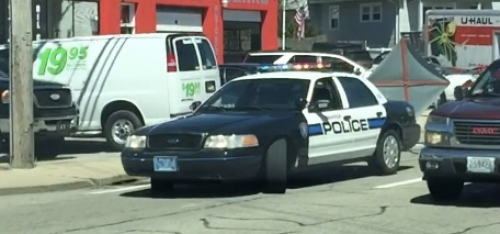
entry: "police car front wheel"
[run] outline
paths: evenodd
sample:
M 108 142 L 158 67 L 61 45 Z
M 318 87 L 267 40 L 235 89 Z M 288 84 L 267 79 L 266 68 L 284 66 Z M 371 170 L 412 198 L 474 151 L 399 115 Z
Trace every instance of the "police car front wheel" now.
M 269 193 L 282 194 L 286 192 L 287 186 L 287 174 L 288 170 L 287 165 L 287 143 L 285 139 L 279 139 L 272 144 L 268 149 L 266 155 L 264 168 L 265 166 L 265 183 L 264 192 Z
M 374 168 L 378 174 L 387 175 L 396 174 L 399 168 L 400 159 L 401 155 L 401 140 L 399 135 L 394 129 L 390 129 L 383 132 L 377 143 L 377 147 L 373 156 L 368 161 L 370 167 Z

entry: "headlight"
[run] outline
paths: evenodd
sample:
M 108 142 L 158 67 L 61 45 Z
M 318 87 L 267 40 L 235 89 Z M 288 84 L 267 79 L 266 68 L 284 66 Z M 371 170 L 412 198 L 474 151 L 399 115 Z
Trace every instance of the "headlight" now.
M 141 149 L 146 147 L 146 143 L 147 137 L 145 136 L 132 135 L 128 137 L 127 138 L 125 148 L 137 149 Z
M 212 136 L 209 136 L 205 142 L 204 148 L 234 149 L 237 148 L 254 147 L 259 145 L 257 137 L 254 135 L 232 135 L 228 136 L 224 135 L 216 135 Z
M 448 122 L 448 118 L 446 117 L 433 115 L 429 115 L 431 116 L 428 116 L 427 120 L 427 124 L 447 124 Z
M 437 132 L 427 131 L 425 134 L 425 144 L 427 145 L 431 145 L 438 146 L 440 145 L 445 146 L 449 144 L 449 137 L 447 133 Z

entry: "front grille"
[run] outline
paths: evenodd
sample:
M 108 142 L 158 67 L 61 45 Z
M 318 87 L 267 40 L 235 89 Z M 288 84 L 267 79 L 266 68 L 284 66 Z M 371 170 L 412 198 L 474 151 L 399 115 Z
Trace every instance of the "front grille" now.
M 201 134 L 160 134 L 156 135 L 152 135 L 148 137 L 148 147 L 153 150 L 159 150 L 180 149 L 196 149 L 200 147 L 202 143 L 203 138 Z
M 72 98 L 70 89 L 66 89 L 60 88 L 62 89 L 38 89 L 34 91 L 35 100 L 35 104 L 40 108 L 57 108 L 70 107 L 72 104 Z
M 458 141 L 463 144 L 480 145 L 500 145 L 500 122 L 482 122 L 460 121 L 454 121 L 454 133 Z

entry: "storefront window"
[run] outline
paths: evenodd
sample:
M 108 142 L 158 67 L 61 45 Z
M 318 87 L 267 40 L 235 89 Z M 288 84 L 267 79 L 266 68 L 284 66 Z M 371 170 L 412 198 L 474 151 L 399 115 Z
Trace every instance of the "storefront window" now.
M 125 3 L 121 5 L 121 20 L 120 24 L 121 28 L 121 34 L 134 34 L 135 32 L 135 10 L 136 8 L 134 4 L 131 4 Z

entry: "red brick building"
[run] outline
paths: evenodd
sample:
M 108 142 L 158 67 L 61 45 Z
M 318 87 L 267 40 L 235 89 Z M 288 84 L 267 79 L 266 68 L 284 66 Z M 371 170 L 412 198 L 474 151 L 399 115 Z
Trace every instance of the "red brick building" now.
M 219 61 L 227 60 L 234 54 L 238 55 L 250 50 L 266 50 L 278 48 L 278 0 L 99 0 L 99 34 L 142 33 L 179 31 L 201 31 L 209 37 L 216 51 Z

